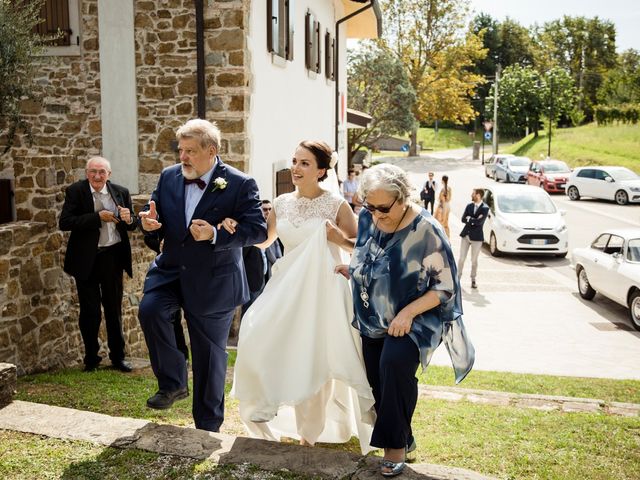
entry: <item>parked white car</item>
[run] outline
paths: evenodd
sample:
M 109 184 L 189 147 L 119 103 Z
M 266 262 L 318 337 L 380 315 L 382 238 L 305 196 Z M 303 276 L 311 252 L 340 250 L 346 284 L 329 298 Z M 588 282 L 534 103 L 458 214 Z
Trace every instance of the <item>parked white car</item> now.
M 549 253 L 559 257 L 565 257 L 568 251 L 568 229 L 563 217 L 565 212 L 558 210 L 547 192 L 540 188 L 528 185 L 495 185 L 485 189 L 484 202 L 490 207 L 490 212 L 483 226 L 484 240 L 489 243 L 489 249 L 492 256 L 498 256 L 504 253 Z
M 590 197 L 608 200 L 613 200 L 620 205 L 625 205 L 630 202 L 640 202 L 640 178 L 637 174 L 625 167 L 608 166 L 606 167 L 582 167 L 574 169 L 565 186 L 568 197 L 572 200 L 578 200 L 582 197 Z
M 614 229 L 606 231 L 600 234 L 589 247 L 573 249 L 572 260 L 577 275 L 578 289 L 582 298 L 592 300 L 597 292 L 628 308 L 631 322 L 635 329 L 640 330 L 640 229 Z

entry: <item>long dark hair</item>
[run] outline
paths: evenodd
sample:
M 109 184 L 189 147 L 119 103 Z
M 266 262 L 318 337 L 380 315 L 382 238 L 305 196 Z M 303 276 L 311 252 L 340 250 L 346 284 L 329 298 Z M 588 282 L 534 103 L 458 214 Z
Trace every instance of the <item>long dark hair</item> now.
M 448 200 L 448 179 L 449 179 L 447 175 L 443 175 L 442 178 L 443 184 L 444 196 L 445 200 Z

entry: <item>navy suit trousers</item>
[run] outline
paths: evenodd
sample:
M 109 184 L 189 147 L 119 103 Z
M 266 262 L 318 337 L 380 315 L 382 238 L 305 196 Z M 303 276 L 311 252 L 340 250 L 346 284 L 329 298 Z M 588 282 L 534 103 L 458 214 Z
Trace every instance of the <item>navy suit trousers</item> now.
M 160 390 L 173 391 L 187 387 L 187 374 L 184 354 L 177 348 L 173 322 L 175 312 L 182 307 L 189 332 L 192 355 L 193 383 L 193 415 L 196 428 L 218 432 L 224 418 L 224 392 L 227 364 L 226 344 L 235 309 L 216 312 L 205 315 L 195 314 L 184 304 L 179 280 L 146 292 L 139 306 L 139 318 L 149 351 L 153 371 L 157 378 Z

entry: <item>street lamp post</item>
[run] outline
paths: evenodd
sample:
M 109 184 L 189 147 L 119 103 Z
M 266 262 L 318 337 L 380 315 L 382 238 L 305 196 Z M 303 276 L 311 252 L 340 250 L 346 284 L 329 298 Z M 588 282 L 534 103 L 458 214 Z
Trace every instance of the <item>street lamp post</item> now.
M 549 92 L 550 99 L 549 112 L 549 122 L 548 145 L 548 155 L 547 153 L 548 158 L 551 158 L 551 151 L 552 129 L 552 124 L 554 117 L 553 89 L 553 77 L 554 76 L 550 75 Z

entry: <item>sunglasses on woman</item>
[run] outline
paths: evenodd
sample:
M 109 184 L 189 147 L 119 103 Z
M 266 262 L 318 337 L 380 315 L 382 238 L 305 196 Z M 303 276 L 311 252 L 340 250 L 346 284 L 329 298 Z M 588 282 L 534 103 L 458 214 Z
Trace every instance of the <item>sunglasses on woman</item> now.
M 368 204 L 366 201 L 362 204 L 362 207 L 372 213 L 376 211 L 385 214 L 389 213 L 391 209 L 396 202 L 397 198 L 388 206 L 376 206 Z

